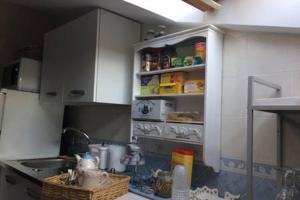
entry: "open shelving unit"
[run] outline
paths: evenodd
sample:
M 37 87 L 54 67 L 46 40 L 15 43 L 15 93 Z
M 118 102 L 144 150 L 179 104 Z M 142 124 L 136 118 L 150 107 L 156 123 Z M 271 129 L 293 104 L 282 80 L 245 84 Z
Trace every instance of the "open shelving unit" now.
M 253 199 L 253 121 L 254 111 L 270 112 L 277 114 L 277 151 L 276 149 L 277 157 L 277 167 L 279 168 L 283 167 L 282 159 L 283 155 L 282 150 L 282 114 L 289 112 L 300 112 L 300 97 L 282 97 L 282 87 L 279 85 L 273 83 L 253 76 L 248 76 L 248 99 L 247 122 L 247 160 L 246 164 L 247 168 L 247 192 L 248 196 L 247 199 Z M 267 87 L 276 91 L 277 97 L 273 98 L 253 99 L 254 95 L 254 83 Z
M 207 25 L 145 41 L 134 45 L 133 87 L 132 94 L 132 100 L 138 100 L 149 101 L 159 99 L 173 101 L 175 104 L 175 112 L 197 112 L 200 116 L 199 120 L 195 121 L 179 121 L 175 120 L 155 121 L 149 121 L 134 119 L 131 120 L 131 136 L 133 136 L 171 142 L 198 145 L 204 155 L 201 155 L 205 164 L 212 167 L 215 172 L 219 172 L 220 168 L 221 112 L 222 71 L 223 32 L 215 26 L 210 25 Z M 202 64 L 151 71 L 142 71 L 142 52 L 147 49 L 170 47 L 176 48 L 177 56 L 194 56 L 195 44 L 199 42 L 205 42 L 206 46 L 206 62 Z M 199 93 L 161 94 L 141 95 L 141 80 L 142 76 L 159 75 L 173 72 L 186 72 L 188 80 L 205 80 L 205 88 L 203 92 Z

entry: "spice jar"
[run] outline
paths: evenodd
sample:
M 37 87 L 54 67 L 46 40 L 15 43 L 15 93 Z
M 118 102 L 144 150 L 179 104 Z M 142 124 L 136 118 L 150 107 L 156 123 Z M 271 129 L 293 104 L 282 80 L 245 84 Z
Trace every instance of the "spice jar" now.
M 161 68 L 161 53 L 162 49 L 160 48 L 155 48 L 153 49 L 152 50 L 152 58 L 151 71 L 160 70 Z
M 149 72 L 151 67 L 152 61 L 152 56 L 150 52 L 148 51 L 143 51 L 142 54 L 142 71 L 145 72 Z
M 171 172 L 167 171 L 161 171 L 160 173 L 159 171 L 157 178 L 155 188 L 155 195 L 165 198 L 169 198 L 171 197 L 172 183 L 172 176 Z

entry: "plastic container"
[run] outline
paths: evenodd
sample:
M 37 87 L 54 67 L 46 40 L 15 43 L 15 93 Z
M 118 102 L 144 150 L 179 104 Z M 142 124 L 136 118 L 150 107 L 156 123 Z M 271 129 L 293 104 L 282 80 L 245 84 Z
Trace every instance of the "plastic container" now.
M 182 165 L 176 165 L 173 172 L 173 179 L 172 192 L 171 199 L 174 200 L 188 200 L 189 198 L 189 192 L 190 188 L 188 182 L 188 177 L 186 168 Z
M 182 165 L 186 168 L 188 179 L 188 185 L 190 188 L 191 184 L 192 177 L 193 159 L 193 152 L 191 151 L 180 149 L 175 149 L 172 153 L 172 161 L 171 163 L 172 169 L 177 165 Z

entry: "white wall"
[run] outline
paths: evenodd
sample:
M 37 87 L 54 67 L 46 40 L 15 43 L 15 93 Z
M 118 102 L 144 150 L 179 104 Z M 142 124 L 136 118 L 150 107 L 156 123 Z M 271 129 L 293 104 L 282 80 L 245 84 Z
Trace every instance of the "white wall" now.
M 243 25 L 264 26 L 287 27 L 293 27 L 300 28 L 300 0 L 249 0 L 222 0 L 219 2 L 223 5 L 220 10 L 212 13 L 206 12 L 204 18 L 204 23 L 219 24 L 230 24 Z
M 224 39 L 223 72 L 223 89 L 222 112 L 222 156 L 241 160 L 245 160 L 246 150 L 246 123 L 247 89 L 247 76 L 254 75 L 273 82 L 282 85 L 283 89 L 283 96 L 300 96 L 300 35 L 265 33 L 237 32 L 231 31 L 227 31 Z M 254 156 L 256 162 L 268 164 L 275 164 L 276 158 L 275 149 L 276 151 L 276 119 L 273 114 L 255 113 L 254 140 Z M 293 165 L 300 163 L 300 159 L 296 159 L 297 153 L 300 149 L 300 142 L 299 127 L 296 127 L 290 123 L 285 124 L 285 131 L 287 136 L 286 141 L 292 141 L 291 145 L 287 145 L 286 153 L 288 163 Z M 261 87 L 258 88 L 256 97 L 268 97 L 274 95 L 274 91 Z

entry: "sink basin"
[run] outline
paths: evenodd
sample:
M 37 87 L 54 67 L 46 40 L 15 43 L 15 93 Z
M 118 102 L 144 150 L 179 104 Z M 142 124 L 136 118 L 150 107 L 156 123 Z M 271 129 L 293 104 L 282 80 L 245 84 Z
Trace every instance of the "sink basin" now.
M 50 168 L 56 168 L 54 169 L 61 168 L 69 168 L 74 169 L 76 165 L 76 162 L 68 161 L 61 159 L 43 159 L 41 160 L 35 160 L 21 161 L 21 165 L 25 166 L 25 167 L 41 169 Z

